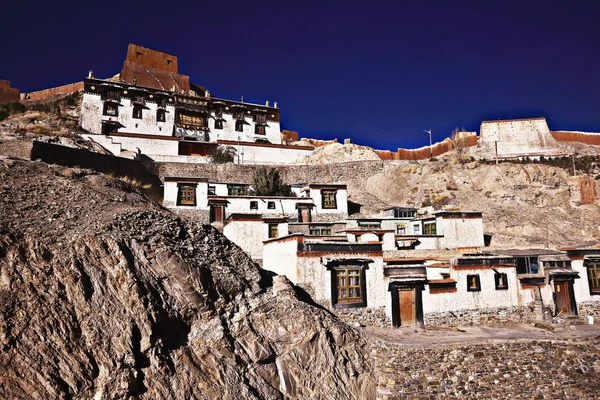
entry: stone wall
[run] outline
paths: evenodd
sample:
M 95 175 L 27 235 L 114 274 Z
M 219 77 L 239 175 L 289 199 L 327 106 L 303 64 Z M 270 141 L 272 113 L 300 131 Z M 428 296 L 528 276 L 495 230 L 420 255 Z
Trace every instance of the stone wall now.
M 462 344 L 442 344 L 438 343 L 401 345 L 397 342 L 379 340 L 372 345 L 377 379 L 377 399 L 410 399 L 465 398 L 509 399 L 514 398 L 541 399 L 590 399 L 598 397 L 598 380 L 600 376 L 600 349 L 596 339 L 564 340 L 555 339 L 551 340 L 523 340 Z
M 594 204 L 596 200 L 597 196 L 596 186 L 595 181 L 591 176 L 585 176 L 579 177 L 578 181 L 578 185 L 580 192 L 580 200 L 581 204 Z
M 358 179 L 366 180 L 373 175 L 383 171 L 386 163 L 382 161 L 363 161 L 320 165 L 285 165 L 277 166 L 284 181 L 290 183 L 321 183 L 325 184 L 346 183 L 348 175 Z M 160 163 L 156 167 L 156 172 L 162 180 L 165 176 L 174 177 L 208 177 L 212 180 L 220 182 L 229 182 L 250 183 L 254 171 L 261 166 L 255 165 L 217 164 Z
M 0 103 L 5 102 L 16 102 L 20 101 L 20 93 L 19 89 L 13 88 L 10 85 L 10 81 L 4 80 L 0 80 Z
M 25 96 L 27 100 L 42 100 L 53 96 L 65 94 L 70 94 L 79 91 L 83 91 L 84 87 L 83 81 L 78 82 L 57 87 L 38 91 L 34 92 L 26 93 Z
M 454 149 L 455 145 L 453 140 L 448 138 L 443 141 L 433 144 L 431 148 L 427 146 L 416 149 L 408 149 L 398 148 L 397 152 L 374 150 L 382 160 L 425 160 L 430 158 L 431 154 L 436 157 L 446 153 Z M 477 145 L 478 139 L 475 132 L 465 132 L 464 136 L 460 138 L 460 146 L 467 148 Z
M 600 133 L 579 132 L 567 131 L 552 131 L 551 134 L 557 141 L 562 142 L 574 142 L 587 144 L 594 145 L 600 145 Z
M 466 310 L 450 312 L 425 313 L 424 320 L 425 327 L 441 327 L 464 326 L 487 325 L 496 325 L 531 322 L 539 319 L 530 307 L 523 307 L 499 308 L 491 308 L 479 310 Z
M 588 316 L 593 316 L 596 321 L 600 321 L 600 302 L 596 301 L 594 302 L 585 302 L 577 303 L 578 312 L 580 317 L 587 319 Z
M 363 326 L 380 327 L 391 327 L 391 320 L 386 314 L 385 307 L 372 307 L 367 308 L 363 307 L 355 308 L 333 308 L 326 306 L 328 308 L 341 319 L 345 322 L 351 325 L 355 325 L 359 324 Z

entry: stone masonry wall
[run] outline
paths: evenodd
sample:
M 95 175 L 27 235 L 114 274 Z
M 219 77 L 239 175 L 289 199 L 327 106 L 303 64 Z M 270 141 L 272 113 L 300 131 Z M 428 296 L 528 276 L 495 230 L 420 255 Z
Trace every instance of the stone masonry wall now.
M 385 312 L 385 307 L 368 307 L 346 308 L 339 308 L 333 307 L 329 301 L 318 301 L 317 303 L 330 311 L 345 322 L 352 325 L 359 324 L 363 326 L 378 327 L 391 327 L 391 321 L 387 316 Z M 315 292 L 310 283 L 306 284 L 301 283 L 297 285 L 314 299 L 315 297 Z
M 594 316 L 595 320 L 600 321 L 600 302 L 584 302 L 580 303 L 577 303 L 577 305 L 579 316 L 587 319 L 588 316 Z
M 66 94 L 70 94 L 79 91 L 83 91 L 83 81 L 57 87 L 28 93 L 26 95 L 27 100 L 42 100 L 55 95 Z
M 379 340 L 374 343 L 372 353 L 374 357 L 377 380 L 377 400 L 405 399 L 470 398 L 508 399 L 515 398 L 538 399 L 589 399 L 598 398 L 598 382 L 600 378 L 600 348 L 596 339 L 565 340 L 522 340 L 464 344 L 404 345 L 394 342 Z
M 496 325 L 531 322 L 538 319 L 533 310 L 526 306 L 524 307 L 498 308 L 492 308 L 481 310 L 468 310 L 449 312 L 428 313 L 424 315 L 424 321 L 425 327 L 440 327 L 463 326 L 486 325 Z
M 367 179 L 373 175 L 383 171 L 386 163 L 382 161 L 365 161 L 361 162 L 354 162 L 320 165 L 290 165 L 276 166 L 285 182 L 292 183 L 346 183 L 347 177 L 351 176 L 356 179 Z M 165 176 L 174 177 L 206 177 L 216 181 L 227 182 L 250 183 L 252 175 L 259 166 L 255 165 L 221 164 L 199 164 L 177 163 L 161 163 L 156 166 L 157 173 L 162 180 Z
M 20 93 L 19 89 L 13 88 L 10 85 L 10 81 L 4 80 L 0 80 L 0 103 L 5 102 L 15 102 L 20 100 Z

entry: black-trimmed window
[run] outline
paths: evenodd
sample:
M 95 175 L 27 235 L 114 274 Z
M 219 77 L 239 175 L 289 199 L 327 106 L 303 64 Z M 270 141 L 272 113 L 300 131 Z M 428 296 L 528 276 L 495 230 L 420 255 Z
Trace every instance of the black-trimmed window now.
M 208 185 L 208 187 L 207 194 L 210 195 L 216 195 L 216 187 L 213 185 Z
M 143 107 L 140 105 L 135 105 L 134 104 L 132 117 L 136 119 L 142 119 L 142 113 Z
M 257 123 L 266 123 L 266 113 L 260 112 L 256 112 L 254 115 L 254 121 Z
M 228 185 L 228 195 L 231 196 L 247 196 L 249 191 L 249 189 L 247 185 Z
M 494 275 L 495 283 L 495 289 L 498 290 L 508 290 L 508 283 L 507 274 L 505 273 L 497 273 Z
M 214 129 L 217 129 L 222 130 L 223 128 L 223 119 L 216 119 L 214 125 Z
M 157 112 L 156 116 L 157 122 L 165 122 L 166 120 L 166 111 L 162 109 L 158 109 Z
M 269 238 L 277 238 L 278 236 L 278 224 L 269 224 L 268 228 L 269 230 Z
M 114 103 L 110 102 L 105 102 L 103 108 L 103 115 L 112 116 L 116 117 L 117 115 L 118 117 L 118 105 Z
M 423 227 L 423 235 L 437 235 L 436 222 L 424 222 Z
M 258 201 L 250 201 L 250 209 L 253 210 L 257 210 L 258 208 Z
M 592 260 L 584 260 L 584 266 L 587 270 L 589 287 L 590 287 L 590 294 L 595 295 L 600 295 L 600 259 L 596 259 Z
M 261 124 L 256 124 L 255 127 L 255 134 L 260 135 L 266 135 L 266 129 L 265 125 Z
M 236 120 L 235 125 L 235 131 L 239 132 L 243 132 L 244 120 L 242 119 L 240 120 Z
M 539 266 L 538 257 L 534 256 L 526 256 L 524 257 L 515 257 L 517 264 L 517 274 L 537 274 L 539 270 Z
M 267 209 L 273 209 L 277 208 L 275 206 L 275 202 L 273 201 L 268 201 L 267 204 Z
M 321 191 L 322 203 L 322 208 L 325 209 L 336 209 L 337 207 L 337 201 L 336 197 L 337 191 L 333 190 L 323 190 Z
M 372 229 L 380 229 L 381 227 L 381 222 L 376 222 L 370 221 L 360 222 L 359 220 L 358 225 L 359 228 Z
M 310 226 L 309 229 L 309 235 L 312 236 L 331 236 L 331 227 L 319 226 Z
M 332 281 L 333 285 L 332 298 L 332 302 L 340 306 L 366 306 L 365 280 L 364 267 L 353 265 L 345 265 L 332 268 Z
M 481 291 L 481 288 L 480 279 L 479 275 L 467 275 L 467 290 L 468 292 Z
M 178 200 L 176 204 L 186 206 L 196 206 L 196 185 L 184 184 L 178 184 Z

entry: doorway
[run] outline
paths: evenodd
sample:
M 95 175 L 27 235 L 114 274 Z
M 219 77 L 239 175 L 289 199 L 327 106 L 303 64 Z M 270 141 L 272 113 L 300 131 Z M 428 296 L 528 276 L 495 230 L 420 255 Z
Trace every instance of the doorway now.
M 415 326 L 423 326 L 422 291 L 424 285 L 407 285 L 393 285 L 390 289 L 392 300 L 392 323 L 394 327 Z
M 571 307 L 569 299 L 569 283 L 564 281 L 560 281 L 558 282 L 554 281 L 554 293 L 556 309 L 557 314 L 561 312 L 564 313 L 571 313 Z

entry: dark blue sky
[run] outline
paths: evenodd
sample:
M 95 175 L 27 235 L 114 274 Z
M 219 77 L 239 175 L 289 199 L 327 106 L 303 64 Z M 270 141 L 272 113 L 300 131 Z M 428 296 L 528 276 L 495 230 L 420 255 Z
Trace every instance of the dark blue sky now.
M 546 116 L 552 129 L 600 131 L 600 0 L 528 0 L 361 1 L 313 0 L 241 1 L 176 1 L 33 2 L 24 0 L 3 8 L 3 21 L 0 25 L 0 79 L 10 79 L 13 86 L 27 92 L 81 80 L 91 68 L 97 77 L 108 77 L 120 72 L 129 42 L 178 55 L 180 72 L 189 75 L 192 81 L 208 88 L 214 96 L 260 103 L 277 100 L 282 110 L 282 128 L 300 131 L 302 137 L 352 139 L 357 143 L 387 149 L 428 145 L 428 136 L 422 129 L 433 129 L 434 141 L 447 137 L 455 126 L 478 131 L 481 120 Z

